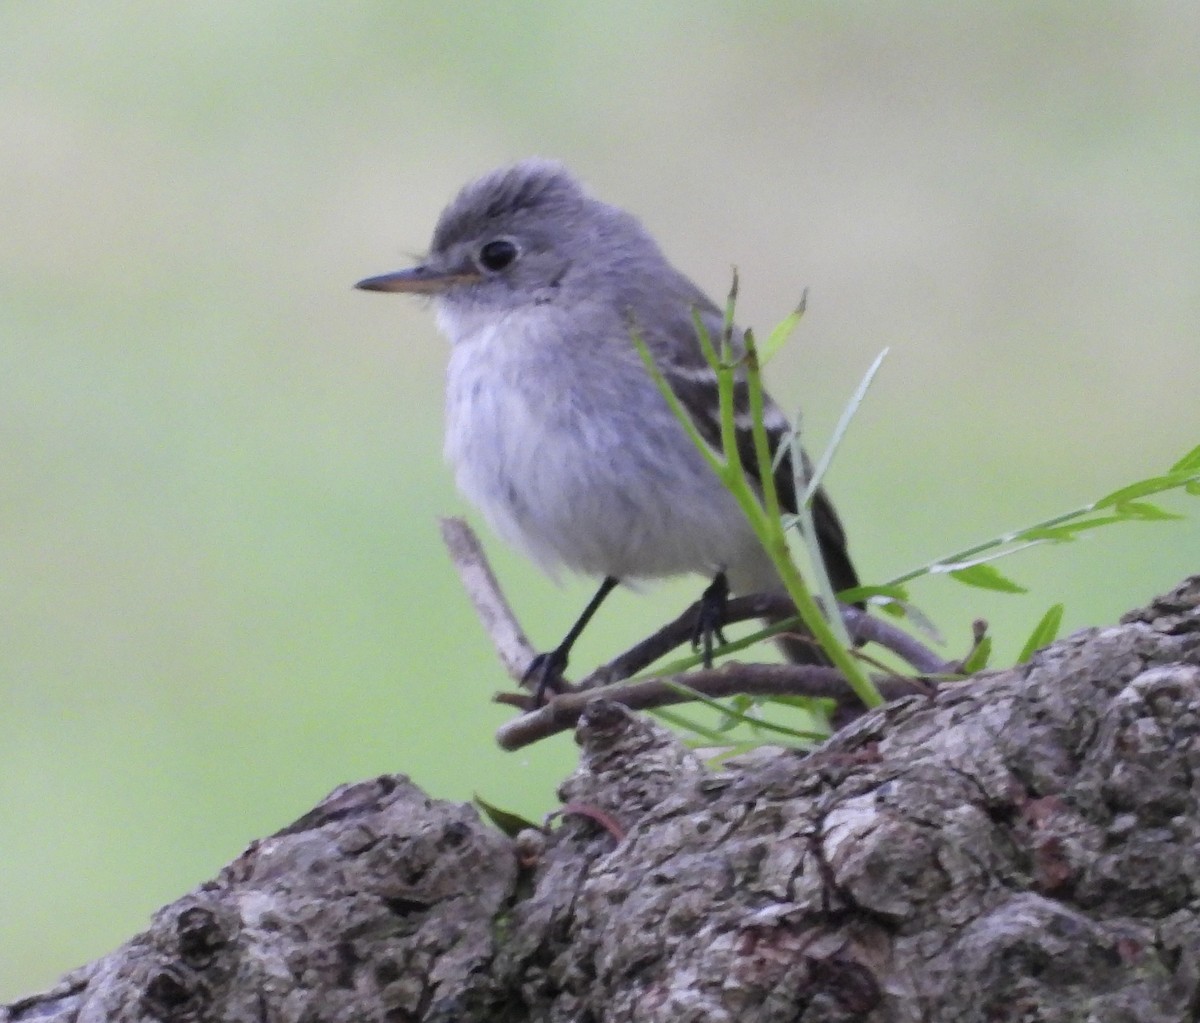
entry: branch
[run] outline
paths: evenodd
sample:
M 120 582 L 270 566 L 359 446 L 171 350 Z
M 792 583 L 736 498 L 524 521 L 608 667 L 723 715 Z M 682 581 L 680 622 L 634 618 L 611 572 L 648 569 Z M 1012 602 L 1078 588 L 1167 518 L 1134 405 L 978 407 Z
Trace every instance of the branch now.
M 579 683 L 579 689 L 592 688 L 627 679 L 677 648 L 690 642 L 699 601 L 686 609 L 674 620 L 614 659 L 596 670 Z M 875 642 L 899 656 L 919 672 L 926 674 L 955 674 L 955 666 L 903 631 L 852 606 L 841 605 L 840 609 L 850 635 L 856 643 Z M 731 599 L 727 604 L 726 625 L 776 615 L 795 615 L 795 606 L 785 594 L 759 593 Z
M 460 518 L 440 519 L 444 539 L 454 565 L 485 630 L 510 675 L 519 681 L 534 653 L 499 585 L 481 544 L 469 524 Z M 926 674 L 956 674 L 958 662 L 945 659 L 906 632 L 855 607 L 839 605 L 851 637 L 857 643 L 874 642 L 900 657 L 917 671 Z M 594 672 L 579 684 L 579 688 L 589 688 L 627 679 L 671 651 L 690 642 L 699 602 L 689 606 L 674 620 Z M 739 597 L 728 601 L 726 623 L 733 624 L 777 614 L 795 615 L 795 605 L 783 594 L 760 593 Z
M 510 677 L 519 682 L 536 653 L 523 631 L 501 589 L 475 533 L 464 519 L 454 517 L 439 519 L 442 537 L 462 583 L 480 621 L 491 640 L 500 660 Z
M 497 700 L 528 711 L 497 729 L 496 738 L 501 748 L 512 751 L 574 727 L 591 702 L 600 697 L 631 710 L 647 710 L 695 701 L 689 690 L 714 699 L 738 695 L 761 696 L 797 696 L 833 699 L 837 704 L 835 716 L 841 725 L 866 712 L 837 669 L 819 666 L 783 664 L 733 664 L 715 669 L 608 685 L 597 691 L 580 690 L 556 696 L 540 708 L 531 709 L 532 698 L 521 694 L 502 694 L 513 698 Z M 895 676 L 882 676 L 873 680 L 886 700 L 911 695 L 933 695 L 933 687 L 919 680 Z
M 588 698 L 587 691 L 604 687 L 604 697 L 634 709 L 651 709 L 688 701 L 673 680 L 714 699 L 731 695 L 827 697 L 838 701 L 836 719 L 842 724 L 862 712 L 841 673 L 833 669 L 800 665 L 729 664 L 718 670 L 690 672 L 685 676 L 618 685 L 677 648 L 691 643 L 699 603 L 689 606 L 678 617 L 597 670 L 538 709 L 524 693 L 499 693 L 495 700 L 529 713 L 498 730 L 497 739 L 502 748 L 514 749 L 574 726 Z M 534 652 L 501 590 L 479 541 L 469 525 L 462 519 L 448 518 L 441 521 L 443 536 L 454 564 L 481 621 L 509 675 L 520 682 Z M 956 665 L 942 658 L 907 633 L 856 608 L 840 606 L 848 632 L 856 643 L 874 642 L 894 653 L 922 674 L 954 675 Z M 732 624 L 773 615 L 795 615 L 795 606 L 785 594 L 754 594 L 729 601 L 726 622 Z M 930 691 L 930 687 L 918 680 L 884 676 L 874 679 L 886 699 Z

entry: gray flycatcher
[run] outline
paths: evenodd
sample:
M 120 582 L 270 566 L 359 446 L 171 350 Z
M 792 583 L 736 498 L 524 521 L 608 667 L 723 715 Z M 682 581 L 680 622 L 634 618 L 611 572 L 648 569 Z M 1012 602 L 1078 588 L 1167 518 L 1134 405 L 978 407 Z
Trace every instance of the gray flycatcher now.
M 707 656 L 720 629 L 726 595 L 782 590 L 778 575 L 738 506 L 696 449 L 648 373 L 630 336 L 635 328 L 705 439 L 719 449 L 717 377 L 703 356 L 692 317 L 697 313 L 713 339 L 721 336 L 723 312 L 670 263 L 636 217 L 590 196 L 562 165 L 539 158 L 497 170 L 464 187 L 439 217 L 428 258 L 418 266 L 358 282 L 361 289 L 431 296 L 439 328 L 452 344 L 447 377 L 445 451 L 459 487 L 501 537 L 519 547 L 552 576 L 559 566 L 604 579 L 599 590 L 558 648 L 535 659 L 526 675 L 541 695 L 561 678 L 573 642 L 617 582 L 697 573 L 713 581 L 703 597 L 696 630 Z M 817 490 L 812 507 L 820 550 L 835 591 L 859 585 L 841 524 L 826 494 Z M 745 466 L 755 471 L 746 388 L 737 387 L 736 423 Z M 774 476 L 782 506 L 796 511 L 793 471 L 785 454 Z M 810 641 L 792 637 L 781 642 L 793 662 L 825 663 Z M 768 397 L 764 422 L 774 449 L 788 431 L 788 420 Z

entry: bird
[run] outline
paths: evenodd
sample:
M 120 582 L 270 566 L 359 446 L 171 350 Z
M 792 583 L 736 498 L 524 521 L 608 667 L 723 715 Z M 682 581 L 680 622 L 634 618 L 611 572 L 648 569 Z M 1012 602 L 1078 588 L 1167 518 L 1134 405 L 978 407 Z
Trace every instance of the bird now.
M 725 313 L 671 263 L 635 215 L 595 198 L 562 163 L 535 156 L 494 170 L 463 186 L 439 216 L 426 257 L 414 266 L 359 281 L 354 287 L 368 291 L 406 293 L 432 299 L 437 326 L 451 344 L 446 379 L 444 452 L 459 489 L 500 537 L 524 552 L 552 578 L 566 570 L 602 580 L 594 596 L 558 646 L 535 657 L 524 679 L 542 696 L 560 685 L 573 644 L 607 596 L 618 584 L 695 574 L 708 580 L 699 605 L 696 644 L 703 643 L 707 665 L 729 593 L 783 592 L 779 576 L 733 496 L 721 484 L 653 381 L 631 337 L 635 331 L 707 444 L 720 451 L 717 377 L 702 350 L 695 322 L 719 339 Z M 835 592 L 859 586 L 842 524 L 825 490 L 818 487 L 810 501 L 818 547 Z M 798 501 L 789 450 L 781 453 L 790 424 L 777 404 L 766 395 L 763 421 L 776 462 L 774 480 L 783 509 L 795 513 Z M 745 379 L 735 386 L 735 419 L 743 465 L 758 484 Z M 789 661 L 827 663 L 812 641 L 785 635 L 780 642 Z M 730 341 L 741 352 L 744 335 L 736 326 Z

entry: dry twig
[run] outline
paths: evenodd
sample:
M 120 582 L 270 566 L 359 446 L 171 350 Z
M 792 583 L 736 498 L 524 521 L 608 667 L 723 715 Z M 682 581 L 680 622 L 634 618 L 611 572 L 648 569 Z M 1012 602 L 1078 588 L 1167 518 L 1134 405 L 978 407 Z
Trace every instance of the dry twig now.
M 500 693 L 494 699 L 522 710 L 524 715 L 500 728 L 496 739 L 505 749 L 515 749 L 574 726 L 588 701 L 603 687 L 603 695 L 632 709 L 650 709 L 689 701 L 679 684 L 713 698 L 742 694 L 756 696 L 793 695 L 830 698 L 837 701 L 836 719 L 843 723 L 859 713 L 856 699 L 840 673 L 832 668 L 808 665 L 728 664 L 718 669 L 690 671 L 685 676 L 653 678 L 632 682 L 626 680 L 671 651 L 691 641 L 698 605 L 692 605 L 675 619 L 589 675 L 579 685 L 570 685 L 542 707 L 534 707 L 532 698 L 526 693 Z M 535 653 L 504 596 L 473 530 L 462 518 L 442 519 L 442 533 L 456 568 L 481 621 L 510 677 L 520 681 Z M 843 606 L 841 610 L 851 636 L 859 643 L 874 642 L 893 652 L 923 675 L 953 674 L 954 666 L 899 629 L 856 608 Z M 729 624 L 795 610 L 784 595 L 756 594 L 730 600 L 726 618 Z M 922 679 L 883 675 L 875 680 L 886 699 L 931 691 L 931 686 Z
M 505 669 L 512 678 L 519 682 L 536 653 L 525 635 L 501 590 L 477 537 L 466 521 L 456 516 L 439 519 L 442 537 L 468 596 Z
M 601 695 L 632 710 L 649 710 L 693 701 L 689 689 L 714 699 L 738 695 L 763 696 L 802 696 L 828 698 L 837 702 L 836 716 L 840 725 L 867 711 L 849 689 L 841 673 L 831 667 L 784 664 L 741 664 L 733 663 L 719 668 L 616 684 L 592 691 L 577 691 L 556 696 L 540 708 L 532 709 L 500 727 L 496 734 L 497 743 L 504 749 L 515 750 L 574 727 L 590 702 Z M 887 701 L 908 695 L 930 695 L 934 690 L 920 679 L 883 676 L 873 680 Z M 527 708 L 532 703 L 528 696 L 514 694 L 518 699 L 501 701 L 516 704 L 520 699 Z

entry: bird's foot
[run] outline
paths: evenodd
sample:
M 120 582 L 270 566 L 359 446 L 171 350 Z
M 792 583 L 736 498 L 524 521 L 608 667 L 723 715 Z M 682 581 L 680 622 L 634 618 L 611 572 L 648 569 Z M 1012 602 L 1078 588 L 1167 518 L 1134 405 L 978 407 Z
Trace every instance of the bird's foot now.
M 727 641 L 721 629 L 725 623 L 729 593 L 728 580 L 723 572 L 718 574 L 702 594 L 698 606 L 692 637 L 692 648 L 702 650 L 704 668 L 711 668 L 714 639 L 725 645 Z
M 567 653 L 561 648 L 535 655 L 522 677 L 521 684 L 533 690 L 533 706 L 540 709 L 547 701 L 547 694 L 552 693 L 556 694 L 562 692 L 564 688 L 563 676 L 568 663 Z

